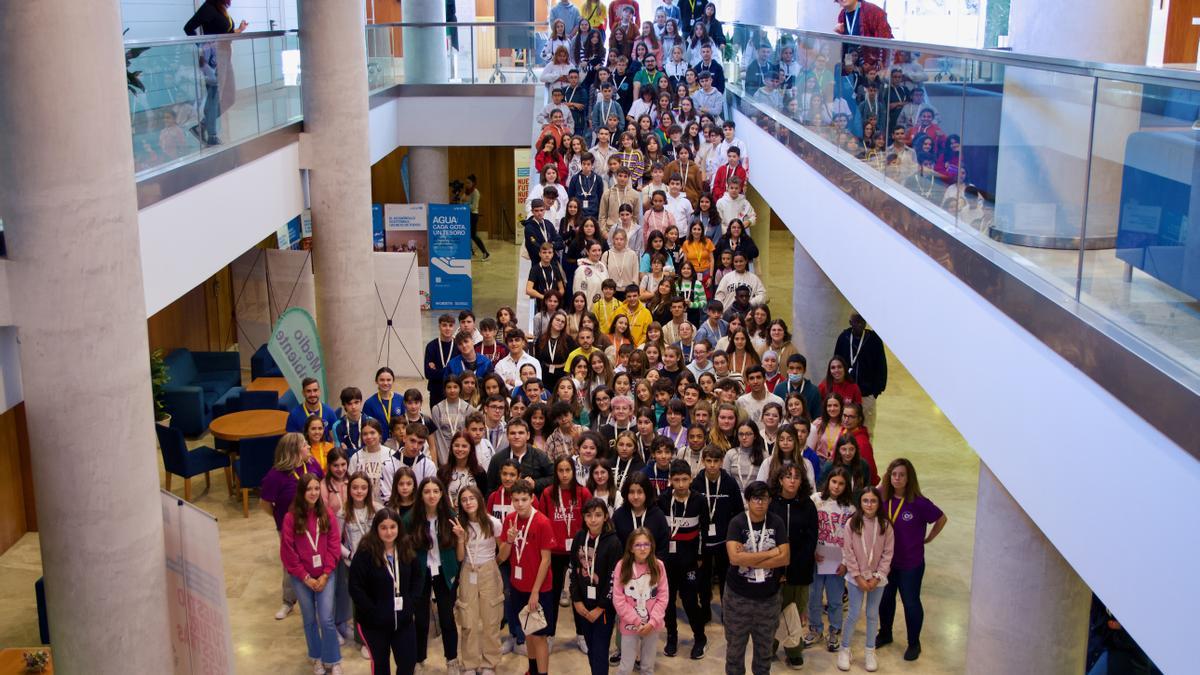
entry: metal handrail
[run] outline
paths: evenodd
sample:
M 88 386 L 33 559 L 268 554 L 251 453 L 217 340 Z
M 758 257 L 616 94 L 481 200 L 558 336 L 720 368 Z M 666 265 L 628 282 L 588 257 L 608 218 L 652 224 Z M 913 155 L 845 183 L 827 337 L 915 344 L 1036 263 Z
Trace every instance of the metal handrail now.
M 802 35 L 809 38 L 838 42 L 848 42 L 866 47 L 959 57 L 1018 67 L 1147 84 L 1200 88 L 1200 71 L 1168 69 L 1139 65 L 1118 64 L 1061 58 L 1002 50 L 959 47 L 881 38 L 874 38 L 736 22 L 731 25 L 754 29 L 771 29 L 790 34 Z
M 168 38 L 133 40 L 128 40 L 123 43 L 126 48 L 137 47 L 152 47 L 215 42 L 245 40 L 261 38 L 281 37 L 291 35 L 298 35 L 298 30 L 277 30 L 273 31 L 248 32 L 213 35 L 181 36 Z
M 374 27 L 426 28 L 441 27 L 451 28 L 484 27 L 518 28 L 522 27 L 547 28 L 548 24 L 544 22 L 519 22 L 506 21 L 502 22 L 394 22 L 372 23 L 366 24 L 367 28 Z

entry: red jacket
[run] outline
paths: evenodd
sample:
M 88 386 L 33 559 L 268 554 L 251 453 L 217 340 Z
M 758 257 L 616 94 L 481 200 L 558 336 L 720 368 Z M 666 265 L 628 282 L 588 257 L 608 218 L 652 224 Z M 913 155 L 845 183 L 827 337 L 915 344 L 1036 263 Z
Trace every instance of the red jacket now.
M 864 0 L 859 3 L 859 14 L 855 23 L 855 35 L 865 37 L 886 38 L 890 39 L 894 37 L 887 18 L 886 11 L 880 7 Z M 839 12 L 838 23 L 849 28 L 846 23 L 846 13 L 844 9 Z
M 878 485 L 879 481 L 879 477 L 875 460 L 873 454 L 873 448 L 870 441 L 868 429 L 861 425 L 849 433 L 843 429 L 843 435 L 852 435 L 858 445 L 860 455 L 863 460 L 865 460 L 870 470 L 870 485 Z
M 720 166 L 714 174 L 712 194 L 712 198 L 714 204 L 725 194 L 727 181 L 730 176 L 729 170 L 729 166 L 727 163 Z M 743 194 L 745 194 L 745 189 L 747 176 L 745 168 L 739 163 L 733 174 L 741 179 L 743 184 Z

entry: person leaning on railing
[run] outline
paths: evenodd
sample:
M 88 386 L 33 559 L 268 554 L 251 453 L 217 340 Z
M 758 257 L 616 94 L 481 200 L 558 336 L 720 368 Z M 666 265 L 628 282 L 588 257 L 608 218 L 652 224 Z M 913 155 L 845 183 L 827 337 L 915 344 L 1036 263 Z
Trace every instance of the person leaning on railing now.
M 204 105 L 204 117 L 200 128 L 192 131 L 201 136 L 201 141 L 210 145 L 220 144 L 219 131 L 219 116 L 233 106 L 236 94 L 236 87 L 232 65 L 232 46 L 230 42 L 199 44 L 199 66 L 204 75 L 206 90 L 206 97 Z M 231 0 L 206 0 L 184 26 L 185 35 L 194 36 L 199 29 L 205 35 L 243 33 L 249 24 L 243 19 L 235 28 L 234 21 L 228 11 Z

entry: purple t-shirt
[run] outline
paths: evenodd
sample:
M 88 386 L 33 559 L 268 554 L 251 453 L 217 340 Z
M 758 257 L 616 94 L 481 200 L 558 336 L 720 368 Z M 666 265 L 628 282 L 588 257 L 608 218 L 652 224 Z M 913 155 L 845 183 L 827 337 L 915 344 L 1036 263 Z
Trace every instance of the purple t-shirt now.
M 304 473 L 298 469 L 287 472 L 282 472 L 272 468 L 267 472 L 262 481 L 260 489 L 260 495 L 263 500 L 273 504 L 273 513 L 277 531 L 281 529 L 283 520 L 294 498 L 299 478 Z M 323 473 L 316 459 L 310 457 L 306 465 L 306 472 L 322 477 Z
M 893 497 L 886 506 L 889 519 L 893 519 L 895 541 L 891 569 L 896 570 L 906 570 L 918 568 L 924 561 L 924 541 L 928 526 L 934 523 L 942 517 L 943 513 L 935 504 L 925 497 L 921 497 L 913 501 L 902 501 L 897 497 Z

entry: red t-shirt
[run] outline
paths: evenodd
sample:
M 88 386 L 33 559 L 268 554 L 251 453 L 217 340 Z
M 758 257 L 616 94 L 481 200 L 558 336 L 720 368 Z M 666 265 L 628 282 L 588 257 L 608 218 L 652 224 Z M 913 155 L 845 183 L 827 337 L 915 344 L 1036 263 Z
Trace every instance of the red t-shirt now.
M 550 519 L 535 509 L 532 513 L 532 524 L 527 520 L 519 521 L 515 512 L 508 515 L 504 520 L 500 540 L 513 546 L 510 557 L 512 586 L 523 593 L 532 593 L 541 560 L 540 551 L 545 550 L 555 551 L 556 542 Z M 519 538 L 528 525 L 527 537 L 519 552 L 515 541 L 508 540 L 509 529 L 515 524 Z M 549 592 L 552 588 L 552 576 L 548 570 L 539 592 Z
M 568 555 L 575 535 L 583 526 L 582 505 L 591 498 L 591 492 L 585 487 L 577 487 L 575 491 L 576 498 L 570 490 L 562 490 L 563 507 L 559 507 L 556 500 L 560 487 L 552 485 L 546 487 L 537 506 L 538 510 L 550 519 L 557 546 L 553 552 L 559 555 Z
M 513 508 L 511 495 L 507 494 L 505 489 L 501 487 L 497 489 L 488 496 L 486 505 L 488 512 L 499 520 L 503 522 L 509 514 L 513 513 Z

